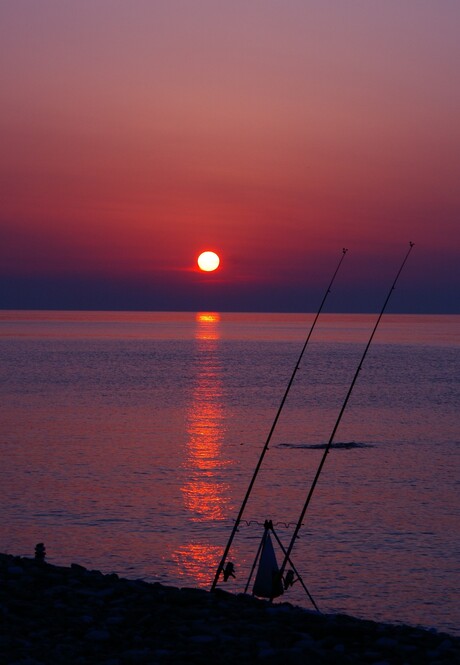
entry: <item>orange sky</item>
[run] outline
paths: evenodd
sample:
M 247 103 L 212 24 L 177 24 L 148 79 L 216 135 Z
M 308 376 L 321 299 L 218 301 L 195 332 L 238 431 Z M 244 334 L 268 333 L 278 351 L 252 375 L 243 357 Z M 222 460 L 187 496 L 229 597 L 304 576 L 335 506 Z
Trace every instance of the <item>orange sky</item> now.
M 0 302 L 2 308 L 213 309 L 313 310 L 344 245 L 350 250 L 335 302 L 330 305 L 336 311 L 377 310 L 410 240 L 417 244 L 393 307 L 398 311 L 459 312 L 460 188 L 460 87 L 457 82 L 460 63 L 460 4 L 454 0 L 401 2 L 272 0 L 217 2 L 213 0 L 77 0 L 4 0 L 0 5 L 0 75 L 2 80 L 0 179 L 0 261 L 3 286 Z M 202 249 L 215 249 L 222 257 L 222 268 L 205 277 L 194 270 L 196 257 Z

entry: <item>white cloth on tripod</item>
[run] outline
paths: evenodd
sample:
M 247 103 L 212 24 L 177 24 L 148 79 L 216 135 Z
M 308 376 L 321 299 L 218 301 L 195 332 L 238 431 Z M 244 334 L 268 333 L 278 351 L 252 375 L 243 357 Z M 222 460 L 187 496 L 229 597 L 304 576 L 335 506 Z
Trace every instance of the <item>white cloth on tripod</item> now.
M 279 577 L 279 569 L 269 531 L 264 535 L 265 541 L 261 554 L 257 573 L 253 588 L 253 594 L 259 597 L 270 598 L 274 598 L 281 595 L 283 591 L 281 580 Z

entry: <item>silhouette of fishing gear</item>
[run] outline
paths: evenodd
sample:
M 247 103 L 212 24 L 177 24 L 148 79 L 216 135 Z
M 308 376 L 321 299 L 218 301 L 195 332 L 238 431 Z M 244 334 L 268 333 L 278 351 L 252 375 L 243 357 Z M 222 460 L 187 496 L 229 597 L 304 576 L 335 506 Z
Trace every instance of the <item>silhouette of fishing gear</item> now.
M 265 443 L 254 471 L 229 538 L 221 559 L 216 571 L 211 590 L 214 590 L 218 582 L 221 573 L 224 569 L 225 563 L 248 501 L 268 447 L 290 390 L 304 354 L 321 312 L 328 296 L 337 274 L 348 250 L 343 247 L 341 257 L 336 267 L 308 333 L 280 404 Z
M 328 442 L 324 448 L 324 452 L 317 470 L 287 549 L 282 544 L 275 531 L 271 520 L 265 520 L 264 525 L 264 532 L 245 589 L 245 594 L 249 587 L 254 571 L 258 567 L 252 593 L 257 596 L 273 599 L 281 595 L 297 581 L 300 582 L 316 610 L 320 612 L 318 607 L 292 562 L 291 554 L 308 507 L 326 459 L 333 444 L 333 440 L 373 338 L 401 273 L 415 243 L 411 242 L 385 300 L 371 333 L 340 411 Z M 211 590 L 214 590 L 222 571 L 224 576 L 224 581 L 228 580 L 230 576 L 235 577 L 233 563 L 228 563 L 225 567 L 225 562 L 235 535 L 242 520 L 242 516 L 260 468 L 274 430 L 306 347 L 330 289 L 347 251 L 344 247 L 342 256 L 338 264 L 310 330 L 286 390 L 257 464 L 222 557 L 217 569 Z M 284 555 L 281 567 L 278 566 L 271 536 L 273 535 Z M 288 563 L 293 568 L 284 574 Z M 255 521 L 248 521 L 248 525 Z

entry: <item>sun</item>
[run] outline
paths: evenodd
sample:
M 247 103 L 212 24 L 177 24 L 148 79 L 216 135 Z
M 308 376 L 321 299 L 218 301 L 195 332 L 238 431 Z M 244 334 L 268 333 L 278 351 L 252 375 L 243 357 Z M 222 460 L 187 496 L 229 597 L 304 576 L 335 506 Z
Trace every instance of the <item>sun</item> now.
M 213 271 L 217 269 L 220 263 L 220 259 L 218 255 L 214 252 L 210 251 L 205 251 L 200 254 L 197 261 L 199 267 L 202 271 L 209 272 Z

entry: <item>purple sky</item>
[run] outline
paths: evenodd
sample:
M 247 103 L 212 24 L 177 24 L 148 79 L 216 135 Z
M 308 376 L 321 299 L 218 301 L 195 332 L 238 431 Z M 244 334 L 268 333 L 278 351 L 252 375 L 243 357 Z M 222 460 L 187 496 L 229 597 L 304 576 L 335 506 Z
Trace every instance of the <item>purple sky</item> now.
M 0 232 L 1 308 L 132 309 L 314 311 L 344 245 L 349 248 L 345 266 L 328 304 L 332 311 L 378 311 L 411 239 L 417 244 L 392 300 L 393 312 L 459 312 L 460 255 L 460 3 L 452 0 L 321 1 L 111 0 L 4 0 L 0 4 L 0 70 L 2 93 L 0 112 Z M 222 257 L 219 271 L 205 275 L 195 268 L 199 252 L 213 248 Z

